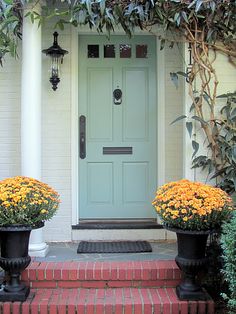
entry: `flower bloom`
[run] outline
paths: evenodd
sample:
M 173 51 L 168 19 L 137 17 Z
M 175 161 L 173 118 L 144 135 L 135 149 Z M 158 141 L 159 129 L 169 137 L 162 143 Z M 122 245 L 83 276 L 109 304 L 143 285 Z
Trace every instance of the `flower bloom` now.
M 52 217 L 58 208 L 60 202 L 58 193 L 48 185 L 35 179 L 21 176 L 9 178 L 0 181 L 0 225 L 19 224 L 35 226 L 39 223 L 49 219 Z
M 232 199 L 222 190 L 218 188 L 198 182 L 193 182 L 184 179 L 179 181 L 169 183 L 164 185 L 157 190 L 155 198 L 152 203 L 160 217 L 167 226 L 189 230 L 205 230 L 219 227 L 223 220 L 227 218 L 233 210 Z

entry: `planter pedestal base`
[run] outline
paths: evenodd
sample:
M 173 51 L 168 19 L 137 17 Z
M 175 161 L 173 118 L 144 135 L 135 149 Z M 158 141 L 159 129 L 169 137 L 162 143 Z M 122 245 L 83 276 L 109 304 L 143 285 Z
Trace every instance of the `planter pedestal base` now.
M 183 289 L 180 285 L 176 287 L 176 293 L 180 301 L 181 300 L 192 300 L 190 301 L 199 300 L 204 301 L 211 300 L 211 298 L 207 292 L 203 289 L 201 288 L 197 291 L 192 291 Z
M 3 290 L 0 290 L 0 302 L 4 302 L 9 301 L 9 302 L 16 301 L 24 302 L 27 298 L 29 294 L 30 290 L 30 288 L 25 286 L 22 290 L 13 292 L 4 291 L 4 287 L 2 287 Z

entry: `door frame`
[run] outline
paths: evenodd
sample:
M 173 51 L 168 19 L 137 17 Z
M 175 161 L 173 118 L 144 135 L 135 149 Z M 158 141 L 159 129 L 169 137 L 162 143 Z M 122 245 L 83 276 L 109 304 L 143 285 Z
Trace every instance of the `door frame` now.
M 79 139 L 79 117 L 78 110 L 79 106 L 78 101 L 79 90 L 78 81 L 78 57 L 79 53 L 78 44 L 78 39 L 80 35 L 95 35 L 99 36 L 96 31 L 91 31 L 86 29 L 78 30 L 77 28 L 71 27 L 71 75 L 70 79 L 71 83 L 71 191 L 72 219 L 71 224 L 75 225 L 79 223 L 79 179 L 79 149 L 78 145 Z M 165 139 L 163 135 L 165 131 L 165 49 L 160 50 L 160 41 L 158 38 L 160 31 L 156 31 L 156 56 L 158 56 L 156 64 L 156 74 L 157 86 L 156 88 L 157 92 L 156 96 L 157 106 L 157 160 L 157 172 L 156 177 L 157 187 L 165 183 L 165 150 L 160 148 L 165 146 Z M 137 31 L 134 36 L 143 35 L 153 35 L 146 31 Z M 112 35 L 125 35 L 123 31 L 118 31 Z

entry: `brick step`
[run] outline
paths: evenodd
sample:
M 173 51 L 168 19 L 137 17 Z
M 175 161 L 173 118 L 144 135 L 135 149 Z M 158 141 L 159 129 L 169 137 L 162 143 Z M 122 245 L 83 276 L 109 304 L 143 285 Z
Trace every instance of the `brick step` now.
M 133 261 L 117 262 L 113 261 L 109 262 L 42 262 L 32 262 L 28 268 L 22 273 L 22 280 L 32 288 L 104 288 L 108 287 L 112 288 L 125 287 L 174 287 L 179 284 L 181 276 L 180 272 L 174 260 L 159 261 Z
M 75 313 L 84 314 L 214 314 L 214 304 L 211 300 L 206 302 L 202 301 L 179 301 L 176 296 L 174 288 L 123 288 L 101 289 L 61 289 L 42 289 L 32 290 L 28 299 L 24 302 L 10 302 L 0 303 L 0 313 L 9 314 L 77 314 Z M 32 296 L 35 291 L 35 297 Z

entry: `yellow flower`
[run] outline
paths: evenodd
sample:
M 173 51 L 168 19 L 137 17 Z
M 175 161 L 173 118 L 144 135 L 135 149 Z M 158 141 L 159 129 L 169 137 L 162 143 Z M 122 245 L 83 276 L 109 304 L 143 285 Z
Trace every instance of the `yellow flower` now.
M 232 205 L 232 199 L 227 194 L 227 193 L 218 188 L 198 182 L 193 182 L 184 179 L 177 181 L 168 183 L 162 186 L 157 190 L 156 195 L 152 203 L 156 210 L 158 215 L 160 216 L 164 223 L 170 227 L 173 226 L 177 228 L 182 228 L 192 230 L 205 230 L 209 228 L 218 228 L 224 219 L 229 218 L 230 213 L 234 208 Z
M 34 226 L 40 222 L 51 218 L 58 208 L 60 202 L 58 193 L 48 185 L 35 179 L 21 176 L 9 178 L 0 181 L 0 226 L 12 224 L 25 224 Z M 41 215 L 45 215 L 45 219 L 42 219 Z
M 43 209 L 39 212 L 42 214 L 48 213 L 48 211 L 44 209 Z

